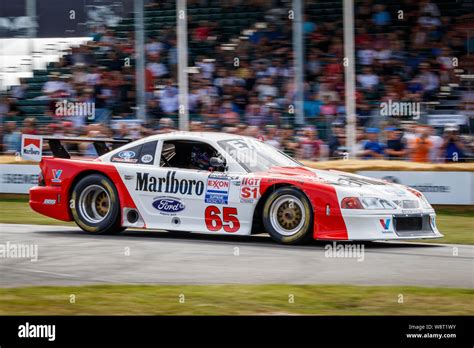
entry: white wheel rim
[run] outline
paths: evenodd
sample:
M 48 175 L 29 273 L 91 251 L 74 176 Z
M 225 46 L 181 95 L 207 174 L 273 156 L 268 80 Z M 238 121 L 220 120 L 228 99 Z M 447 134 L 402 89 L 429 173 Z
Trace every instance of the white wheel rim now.
M 82 191 L 79 197 L 79 201 L 78 207 L 82 217 L 87 221 L 95 224 L 99 223 L 105 219 L 110 212 L 111 204 L 109 193 L 102 186 L 96 185 L 91 185 Z
M 292 195 L 284 195 L 277 198 L 272 204 L 270 208 L 270 220 L 273 227 L 279 234 L 286 236 L 291 236 L 299 232 L 304 225 L 306 218 L 306 214 L 304 206 L 301 200 Z

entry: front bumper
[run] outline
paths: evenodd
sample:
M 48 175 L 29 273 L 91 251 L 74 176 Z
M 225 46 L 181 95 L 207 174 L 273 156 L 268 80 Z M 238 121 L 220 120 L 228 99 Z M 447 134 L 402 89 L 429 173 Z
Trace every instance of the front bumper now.
M 369 213 L 366 211 L 343 211 L 343 216 L 347 229 L 349 240 L 375 240 L 426 239 L 439 238 L 443 237 L 436 225 L 436 215 L 433 210 L 410 211 L 412 212 L 394 211 L 389 213 L 386 211 L 374 211 Z

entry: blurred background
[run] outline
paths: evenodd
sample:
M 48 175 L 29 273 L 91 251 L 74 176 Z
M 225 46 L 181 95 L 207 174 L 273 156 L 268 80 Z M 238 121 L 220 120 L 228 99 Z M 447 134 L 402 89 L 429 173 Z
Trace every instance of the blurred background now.
M 397 160 L 435 163 L 472 161 L 474 157 L 474 1 L 429 0 L 415 1 L 339 0 L 225 0 L 120 0 L 25 0 L 0 3 L 0 153 L 14 155 L 20 151 L 22 133 L 52 135 L 138 138 L 175 129 L 226 132 L 257 137 L 296 158 L 314 161 L 348 158 Z M 93 149 L 78 149 L 76 155 L 93 155 Z

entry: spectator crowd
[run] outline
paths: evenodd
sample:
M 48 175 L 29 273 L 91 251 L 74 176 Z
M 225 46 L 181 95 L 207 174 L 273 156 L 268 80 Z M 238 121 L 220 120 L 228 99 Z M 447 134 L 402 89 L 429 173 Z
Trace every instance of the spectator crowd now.
M 288 1 L 260 1 L 250 4 L 240 0 L 219 3 L 222 12 L 233 13 L 240 9 L 261 11 L 263 19 L 243 38 L 223 46 L 224 30 L 218 22 L 189 19 L 189 48 L 194 68 L 189 75 L 189 98 L 190 129 L 194 131 L 220 131 L 257 137 L 299 159 L 316 160 L 344 157 L 348 150 L 345 145 L 344 60 L 341 17 L 320 20 L 311 10 L 318 8 L 318 1 L 305 1 L 305 15 L 303 27 L 305 47 L 304 124 L 295 123 L 294 55 Z M 380 104 L 389 101 L 425 104 L 437 100 L 440 87 L 456 81 L 455 62 L 466 55 L 467 40 L 464 32 L 457 27 L 455 17 L 442 15 L 434 0 L 400 1 L 397 11 L 376 0 L 356 1 L 356 22 L 355 37 L 357 68 L 356 112 L 357 116 L 357 157 L 364 159 L 412 160 L 418 162 L 463 161 L 473 157 L 472 124 L 462 127 L 450 125 L 440 128 L 419 124 L 410 117 L 395 115 L 384 118 L 380 117 Z M 12 88 L 0 100 L 0 113 L 2 132 L 1 152 L 13 154 L 19 151 L 21 133 L 78 136 L 139 138 L 176 129 L 180 110 L 177 81 L 177 48 L 175 27 L 170 26 L 162 28 L 157 35 L 148 35 L 145 46 L 146 66 L 145 76 L 147 115 L 146 122 L 136 119 L 135 97 L 134 34 L 130 31 L 126 37 L 119 36 L 114 28 L 98 27 L 91 34 L 93 41 L 73 49 L 56 64 L 57 70 L 66 69 L 70 73 L 51 72 L 39 98 L 47 101 L 45 115 L 49 121 L 45 123 L 33 117 L 26 117 L 17 102 L 25 100 L 28 87 L 25 83 Z M 69 115 L 58 115 L 58 100 L 94 106 L 93 118 L 74 109 Z M 150 10 L 157 11 L 174 8 L 174 0 L 149 3 Z M 188 1 L 190 7 L 206 6 L 207 1 Z M 85 148 L 80 150 L 87 155 L 94 155 Z M 194 48 L 207 47 L 205 52 Z

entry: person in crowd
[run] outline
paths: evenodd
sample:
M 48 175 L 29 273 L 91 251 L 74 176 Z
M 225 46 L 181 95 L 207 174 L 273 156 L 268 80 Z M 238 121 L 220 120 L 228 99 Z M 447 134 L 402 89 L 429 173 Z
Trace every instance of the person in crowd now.
M 21 133 L 18 129 L 15 121 L 5 121 L 3 140 L 3 151 L 7 154 L 16 154 L 20 152 L 21 146 Z
M 441 136 L 437 135 L 435 128 L 431 126 L 426 126 L 429 130 L 429 139 L 432 143 L 432 147 L 430 151 L 429 157 L 429 161 L 432 163 L 436 163 L 443 162 L 443 161 L 440 155 L 441 151 L 441 148 L 443 144 L 443 139 Z
M 388 127 L 386 130 L 386 135 L 387 137 L 385 151 L 384 151 L 386 155 L 389 160 L 405 160 L 408 153 L 408 150 L 405 142 L 399 129 L 395 127 Z
M 317 134 L 317 130 L 313 127 L 307 127 L 304 131 L 304 135 L 299 143 L 299 158 L 307 160 L 315 161 L 319 160 L 321 152 L 321 148 L 322 142 L 318 138 Z
M 432 141 L 429 139 L 430 133 L 430 128 L 422 126 L 418 126 L 418 136 L 412 140 L 411 149 L 411 153 L 412 161 L 417 162 L 429 162 L 430 157 L 429 156 L 431 149 L 433 145 Z
M 465 162 L 465 150 L 466 148 L 461 139 L 459 135 L 459 127 L 456 125 L 449 125 L 444 129 L 443 143 L 440 149 L 441 153 L 440 157 L 446 162 Z
M 265 129 L 266 131 L 264 137 L 264 142 L 274 147 L 279 149 L 280 147 L 280 142 L 278 137 L 277 128 L 275 125 L 267 125 Z
M 32 117 L 27 117 L 29 118 L 25 118 L 23 122 L 22 134 L 38 135 L 39 134 L 38 131 L 36 124 L 36 119 Z
M 385 147 L 379 140 L 379 136 L 380 130 L 377 128 L 366 128 L 366 137 L 367 141 L 365 143 L 363 148 L 362 155 L 364 159 L 380 159 L 384 158 Z
M 297 153 L 299 145 L 296 139 L 295 140 L 294 132 L 293 128 L 289 125 L 284 125 L 282 131 L 281 130 L 280 148 L 283 152 L 292 157 L 295 157 Z

